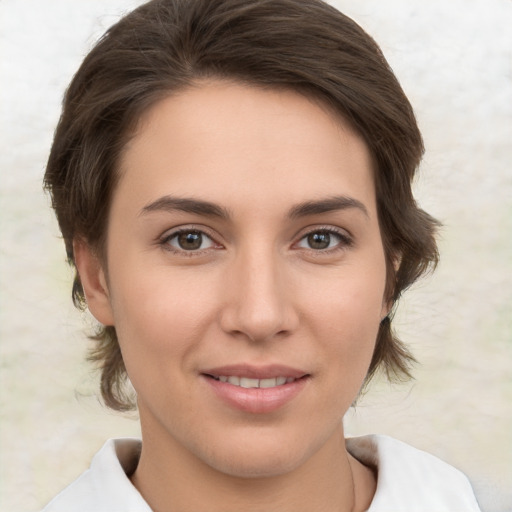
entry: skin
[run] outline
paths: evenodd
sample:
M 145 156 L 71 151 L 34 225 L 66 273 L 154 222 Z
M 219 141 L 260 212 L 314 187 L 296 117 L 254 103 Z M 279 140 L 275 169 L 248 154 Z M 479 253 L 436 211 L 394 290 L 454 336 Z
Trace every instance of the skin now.
M 336 511 L 367 510 L 375 490 L 374 473 L 346 453 L 342 418 L 357 395 L 370 364 L 379 325 L 388 310 L 384 298 L 386 267 L 376 208 L 372 158 L 364 141 L 347 123 L 319 104 L 291 91 L 264 90 L 234 83 L 209 81 L 157 102 L 142 118 L 138 130 L 125 149 L 120 164 L 120 179 L 111 204 L 105 262 L 100 262 L 85 242 L 75 241 L 76 260 L 91 312 L 103 325 L 115 325 L 129 377 L 137 391 L 143 439 L 141 461 L 131 480 L 155 511 Z M 203 372 L 209 368 L 241 363 L 255 365 L 284 364 L 308 374 L 299 393 L 282 407 L 268 413 L 253 413 L 230 406 L 216 396 Z M 168 197 L 212 202 L 225 217 L 201 210 L 186 211 L 190 203 L 171 204 Z M 175 229 L 203 233 L 198 249 L 181 246 Z M 304 204 L 328 200 L 328 208 L 304 208 Z M 327 248 L 312 244 L 319 236 Z

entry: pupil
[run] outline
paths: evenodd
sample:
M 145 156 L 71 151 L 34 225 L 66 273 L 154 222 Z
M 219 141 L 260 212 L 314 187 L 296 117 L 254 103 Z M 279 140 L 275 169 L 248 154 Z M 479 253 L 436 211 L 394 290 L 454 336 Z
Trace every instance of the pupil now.
M 330 243 L 330 234 L 328 233 L 317 232 L 312 234 L 308 235 L 308 242 L 311 248 L 316 249 L 325 249 L 329 247 Z
M 185 250 L 195 250 L 200 248 L 202 243 L 202 237 L 201 233 L 197 232 L 187 232 L 178 234 L 178 242 L 180 247 Z

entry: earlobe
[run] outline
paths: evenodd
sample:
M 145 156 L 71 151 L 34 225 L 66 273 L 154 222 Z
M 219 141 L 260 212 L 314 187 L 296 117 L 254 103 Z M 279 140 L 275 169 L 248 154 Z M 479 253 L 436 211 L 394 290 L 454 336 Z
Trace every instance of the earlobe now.
M 392 308 L 392 303 L 384 303 L 381 312 L 381 323 L 387 318 L 388 318 Z
M 392 311 L 395 302 L 392 298 L 388 298 L 388 299 L 384 298 L 382 305 L 381 314 L 381 322 L 385 320 L 388 316 L 389 317 Z
M 105 272 L 101 263 L 97 255 L 87 243 L 82 240 L 74 240 L 73 245 L 75 264 L 80 277 L 87 303 L 88 308 L 92 315 L 102 324 L 106 326 L 114 326 L 114 321 L 109 292 Z
M 402 258 L 401 254 L 396 253 L 391 257 L 392 268 L 388 263 L 387 267 L 386 284 L 382 306 L 381 315 L 381 322 L 383 322 L 392 312 L 395 302 L 396 296 L 394 299 L 395 293 L 395 286 L 397 273 L 399 270 L 401 264 Z M 390 283 L 393 283 L 392 289 Z

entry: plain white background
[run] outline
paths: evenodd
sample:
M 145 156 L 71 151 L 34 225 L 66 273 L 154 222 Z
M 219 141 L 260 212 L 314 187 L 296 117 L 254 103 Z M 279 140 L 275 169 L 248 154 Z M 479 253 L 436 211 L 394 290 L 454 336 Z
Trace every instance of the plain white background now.
M 379 43 L 414 105 L 425 139 L 427 150 L 416 189 L 420 204 L 445 223 L 440 242 L 442 262 L 435 275 L 416 286 L 402 301 L 396 324 L 420 361 L 415 381 L 398 387 L 378 382 L 346 420 L 348 434 L 387 433 L 437 455 L 466 472 L 473 483 L 484 512 L 512 510 L 512 204 L 512 2 L 508 0 L 386 0 L 332 0 L 333 4 L 356 19 Z M 73 310 L 70 299 L 71 275 L 66 266 L 64 250 L 41 181 L 64 89 L 90 46 L 119 15 L 142 2 L 123 0 L 0 0 L 0 248 L 1 424 L 0 509 L 8 511 L 37 510 L 83 470 L 106 438 L 138 434 L 137 422 L 111 413 L 100 405 L 96 397 L 97 376 L 84 361 L 87 344 L 83 327 L 90 321 Z

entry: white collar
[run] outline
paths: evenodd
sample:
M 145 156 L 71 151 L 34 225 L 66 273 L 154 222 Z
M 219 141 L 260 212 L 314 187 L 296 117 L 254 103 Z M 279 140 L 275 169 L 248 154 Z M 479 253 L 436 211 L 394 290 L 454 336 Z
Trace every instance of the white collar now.
M 347 449 L 356 459 L 366 465 L 376 467 L 378 475 L 376 492 L 368 512 L 480 512 L 471 487 L 466 477 L 456 469 L 433 456 L 387 436 L 374 435 L 346 439 Z M 97 512 L 151 512 L 150 507 L 130 481 L 129 476 L 135 470 L 142 446 L 140 440 L 126 438 L 107 441 L 103 447 L 93 458 L 90 468 L 51 502 L 42 512 L 89 512 L 93 510 Z

